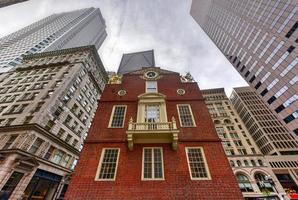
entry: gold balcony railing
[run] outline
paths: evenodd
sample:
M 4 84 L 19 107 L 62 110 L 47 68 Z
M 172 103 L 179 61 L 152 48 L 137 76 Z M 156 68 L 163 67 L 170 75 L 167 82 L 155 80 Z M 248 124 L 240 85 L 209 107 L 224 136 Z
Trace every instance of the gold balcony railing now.
M 133 149 L 133 145 L 137 143 L 172 143 L 173 150 L 177 148 L 179 130 L 177 128 L 175 119 L 173 117 L 171 122 L 143 122 L 139 123 L 137 122 L 133 122 L 133 121 L 132 117 L 129 122 L 127 133 L 128 146 L 131 151 Z

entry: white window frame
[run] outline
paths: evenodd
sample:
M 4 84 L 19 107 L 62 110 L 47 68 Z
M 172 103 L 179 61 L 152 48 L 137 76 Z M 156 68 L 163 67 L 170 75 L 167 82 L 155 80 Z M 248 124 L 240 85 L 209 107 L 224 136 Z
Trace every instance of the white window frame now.
M 96 173 L 95 180 L 96 181 L 115 181 L 116 179 L 118 166 L 120 154 L 120 148 L 106 148 L 102 148 L 101 154 L 99 162 Z M 116 164 L 114 178 L 112 179 L 107 179 L 99 178 L 99 176 L 102 166 L 103 159 L 106 151 L 108 149 L 115 150 L 117 149 L 118 151 L 117 159 Z
M 158 91 L 158 86 L 157 81 L 151 80 L 153 81 L 149 80 L 147 81 L 146 82 L 146 86 L 145 84 L 146 88 L 146 93 L 157 93 Z M 154 82 L 156 86 L 156 91 L 152 92 L 153 91 L 148 91 L 148 86 L 149 82 Z
M 112 111 L 110 117 L 108 128 L 123 128 L 125 124 L 126 113 L 127 109 L 127 105 L 113 105 Z M 112 124 L 113 119 L 116 106 L 117 107 L 123 107 L 125 108 L 123 120 L 123 123 L 121 127 L 113 127 Z
M 144 181 L 156 181 L 165 180 L 164 172 L 164 168 L 163 153 L 163 148 L 161 147 L 143 147 L 142 154 L 142 169 L 141 180 Z M 144 178 L 144 158 L 145 149 L 159 149 L 161 150 L 161 154 L 162 170 L 162 178 Z M 152 162 L 152 176 L 154 176 L 154 162 Z M 151 151 L 154 156 L 153 152 L 155 151 L 151 150 Z M 154 157 L 152 156 L 153 161 L 154 161 Z
M 211 177 L 207 161 L 205 155 L 203 147 L 193 146 L 195 147 L 185 147 L 185 151 L 188 165 L 189 173 L 191 180 L 211 180 Z M 192 177 L 191 169 L 189 161 L 188 153 L 188 149 L 200 149 L 202 154 L 202 157 L 204 162 L 205 170 L 206 168 L 207 177 L 203 178 L 200 178 Z
M 183 127 L 196 127 L 196 123 L 194 117 L 190 104 L 177 104 L 177 110 L 179 118 L 180 126 Z M 193 122 L 193 126 L 183 126 L 181 120 L 180 111 L 179 110 L 179 106 L 188 106 L 188 107 L 190 111 L 191 117 Z

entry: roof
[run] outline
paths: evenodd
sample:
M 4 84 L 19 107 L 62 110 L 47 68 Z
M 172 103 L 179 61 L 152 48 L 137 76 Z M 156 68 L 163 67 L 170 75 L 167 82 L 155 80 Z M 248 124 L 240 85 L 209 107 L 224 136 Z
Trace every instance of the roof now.
M 207 89 L 201 90 L 202 94 L 211 94 L 220 93 L 224 93 L 225 94 L 224 88 L 213 88 L 211 89 Z
M 153 67 L 155 66 L 154 51 L 155 50 L 149 50 L 147 51 L 137 52 L 125 54 L 123 54 L 118 70 L 117 74 L 121 74 L 120 75 L 131 72 L 136 70 L 141 69 L 144 67 Z

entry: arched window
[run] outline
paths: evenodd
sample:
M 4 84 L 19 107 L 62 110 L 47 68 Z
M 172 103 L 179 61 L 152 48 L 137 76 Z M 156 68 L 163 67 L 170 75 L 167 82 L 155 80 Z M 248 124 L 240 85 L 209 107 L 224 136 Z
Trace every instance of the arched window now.
M 236 175 L 237 181 L 242 192 L 253 192 L 253 189 L 251 184 L 247 176 L 246 176 L 242 174 L 238 174 Z
M 214 124 L 220 124 L 222 123 L 218 120 L 214 120 Z
M 237 166 L 241 166 L 241 164 L 240 160 L 235 161 L 237 162 Z
M 244 164 L 245 166 L 249 166 L 249 164 L 247 160 L 244 160 Z
M 251 162 L 252 166 L 256 166 L 256 164 L 254 160 L 251 160 Z
M 230 160 L 229 162 L 230 162 L 231 167 L 235 167 L 235 165 L 234 161 Z
M 263 164 L 262 160 L 258 160 L 258 162 L 259 166 L 263 166 Z
M 255 177 L 257 184 L 261 192 L 274 192 L 273 185 L 269 182 L 268 177 L 265 177 L 267 176 L 261 173 L 256 173 L 254 177 Z
M 229 124 L 232 122 L 228 119 L 226 119 L 225 118 L 224 123 Z

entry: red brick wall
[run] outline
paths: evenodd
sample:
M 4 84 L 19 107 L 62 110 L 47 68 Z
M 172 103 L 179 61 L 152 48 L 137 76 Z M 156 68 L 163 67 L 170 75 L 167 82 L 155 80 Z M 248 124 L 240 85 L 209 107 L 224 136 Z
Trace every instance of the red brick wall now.
M 242 199 L 242 195 L 237 187 L 237 184 L 225 157 L 220 143 L 215 142 L 209 143 L 180 143 L 177 150 L 172 150 L 169 144 L 135 145 L 133 151 L 128 151 L 126 143 L 114 143 L 86 144 L 68 190 L 66 199 L 121 199 L 186 199 L 235 200 Z M 164 174 L 165 180 L 161 181 L 141 181 L 142 165 L 142 147 L 149 147 L 147 146 L 163 147 Z M 185 146 L 202 146 L 204 149 L 212 180 L 192 180 L 190 179 L 185 150 Z M 103 147 L 116 147 L 120 148 L 120 154 L 116 179 L 115 181 L 94 181 L 101 153 Z
M 162 73 L 162 78 L 158 80 L 158 92 L 166 95 L 166 100 L 167 116 L 169 121 L 174 115 L 179 129 L 179 143 L 177 151 L 173 150 L 170 144 L 154 144 L 134 145 L 133 151 L 128 151 L 126 140 L 126 132 L 128 125 L 129 118 L 132 117 L 135 121 L 137 114 L 138 96 L 145 92 L 145 83 L 140 74 L 124 75 L 122 84 L 114 85 L 107 85 L 102 96 L 79 161 L 74 173 L 72 180 L 66 195 L 66 199 L 213 199 L 225 199 L 229 200 L 243 199 L 237 183 L 225 155 L 200 91 L 196 83 L 181 83 L 179 74 L 175 73 Z M 141 181 L 142 159 L 142 147 L 147 146 L 163 147 L 165 179 L 164 181 Z M 185 146 L 203 146 L 212 179 L 213 180 L 200 180 L 192 181 L 190 177 L 185 152 Z M 102 147 L 117 147 L 121 148 L 116 181 L 94 181 L 101 153 Z M 192 128 L 180 128 L 177 110 L 177 104 L 190 104 L 195 118 L 196 127 Z M 108 125 L 113 105 L 127 105 L 127 109 L 124 128 L 108 128 Z M 127 95 L 121 97 L 116 94 L 121 89 L 127 90 Z M 181 96 L 176 93 L 178 88 L 182 88 L 186 91 L 185 95 Z

